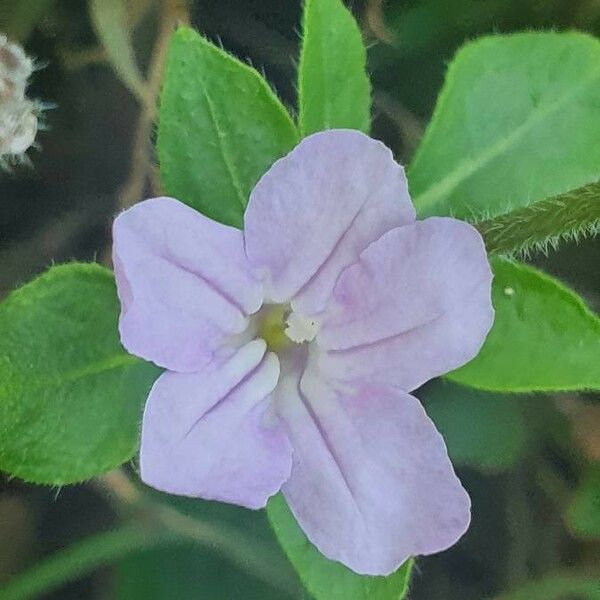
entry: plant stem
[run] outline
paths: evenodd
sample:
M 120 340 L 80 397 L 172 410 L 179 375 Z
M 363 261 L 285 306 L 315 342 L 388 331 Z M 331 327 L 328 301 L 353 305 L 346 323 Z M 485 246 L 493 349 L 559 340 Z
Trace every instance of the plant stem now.
M 95 484 L 116 503 L 117 509 L 127 508 L 176 535 L 180 539 L 194 542 L 212 550 L 253 577 L 262 581 L 291 598 L 298 597 L 298 585 L 297 580 L 278 567 L 280 563 L 270 550 L 261 546 L 239 529 L 222 522 L 218 523 L 207 522 L 184 514 L 171 507 L 149 499 L 122 471 L 116 470 L 96 479 Z
M 119 470 L 95 479 L 94 484 L 113 501 L 128 522 L 114 530 L 93 535 L 53 554 L 11 580 L 0 591 L 0 600 L 29 600 L 93 571 L 102 565 L 106 565 L 138 551 L 166 545 L 196 543 L 214 551 L 252 576 L 266 583 L 280 592 L 284 598 L 299 598 L 299 589 L 297 581 L 278 566 L 279 562 L 268 549 L 263 548 L 239 530 L 224 523 L 211 523 L 187 516 L 170 507 L 151 500 Z
M 131 523 L 114 530 L 95 534 L 49 556 L 9 581 L 0 591 L 0 600 L 26 600 L 47 592 L 95 570 L 100 566 L 113 562 L 133 552 L 158 546 L 177 542 L 181 538 L 173 533 L 160 528 L 150 528 Z
M 563 194 L 538 202 L 506 214 L 474 223 L 484 239 L 488 253 L 508 255 L 521 254 L 527 255 L 532 251 L 546 251 L 549 246 L 555 249 L 562 240 L 576 240 L 580 237 L 597 234 L 600 230 L 600 182 L 595 182 Z
M 189 16 L 186 0 L 162 0 L 159 18 L 159 29 L 150 60 L 146 81 L 146 95 L 142 104 L 136 126 L 132 151 L 130 170 L 127 180 L 119 192 L 118 201 L 119 209 L 125 209 L 141 199 L 149 170 L 151 166 L 151 133 L 157 110 L 157 100 L 161 84 L 170 36 L 177 24 L 189 22 Z

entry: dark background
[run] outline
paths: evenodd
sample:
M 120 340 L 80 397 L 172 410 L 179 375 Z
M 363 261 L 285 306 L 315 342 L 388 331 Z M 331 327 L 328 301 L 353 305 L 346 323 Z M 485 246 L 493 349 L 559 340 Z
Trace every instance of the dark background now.
M 29 95 L 56 105 L 43 116 L 48 128 L 37 136 L 41 149 L 28 152 L 33 164 L 0 173 L 0 297 L 57 261 L 106 259 L 111 219 L 123 204 L 124 185 L 131 180 L 131 165 L 140 106 L 103 57 L 84 1 L 76 0 L 34 1 L 38 15 L 25 25 L 11 23 L 15 1 L 0 0 L 0 29 L 17 37 L 42 67 L 33 75 Z M 459 472 L 474 501 L 474 522 L 467 536 L 451 551 L 418 561 L 409 597 L 413 600 L 476 600 L 487 598 L 549 572 L 569 568 L 600 571 L 600 545 L 577 539 L 564 526 L 563 508 L 540 481 L 539 459 L 551 465 L 554 484 L 568 493 L 576 483 L 575 463 L 600 459 L 599 436 L 581 442 L 581 422 L 563 407 L 574 401 L 600 423 L 596 398 L 586 396 L 545 398 L 548 409 L 569 439 L 566 449 L 551 441 L 541 441 L 510 469 L 491 473 L 469 468 Z M 458 46 L 479 34 L 537 29 L 577 29 L 599 34 L 600 4 L 597 0 L 389 0 L 383 10 L 381 1 L 351 3 L 367 40 L 374 93 L 374 135 L 392 147 L 401 162 L 407 163 L 429 118 L 443 80 L 445 67 Z M 0 583 L 42 557 L 88 534 L 108 528 L 117 518 L 113 509 L 91 485 L 50 490 L 0 478 Z M 117 599 L 260 598 L 261 588 L 206 551 L 185 547 L 139 554 L 49 595 L 48 599 Z M 300 5 L 296 0 L 197 0 L 190 5 L 191 24 L 230 51 L 261 69 L 285 102 L 293 111 Z M 533 256 L 534 261 L 572 285 L 597 309 L 600 299 L 598 275 L 599 243 L 589 239 L 579 245 L 568 244 L 547 256 Z M 141 68 L 147 69 L 161 6 L 149 0 L 147 10 L 136 24 L 134 40 Z M 152 176 L 141 179 L 141 195 L 153 193 Z

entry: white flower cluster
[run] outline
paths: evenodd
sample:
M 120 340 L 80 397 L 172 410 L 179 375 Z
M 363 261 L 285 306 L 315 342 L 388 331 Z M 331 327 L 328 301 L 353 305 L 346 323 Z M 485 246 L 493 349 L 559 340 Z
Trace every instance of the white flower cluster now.
M 38 127 L 39 104 L 27 98 L 26 93 L 27 82 L 34 69 L 33 61 L 28 57 L 20 46 L 9 41 L 6 36 L 0 33 L 0 163 L 6 163 L 19 158 L 23 159 L 23 154 L 34 142 Z

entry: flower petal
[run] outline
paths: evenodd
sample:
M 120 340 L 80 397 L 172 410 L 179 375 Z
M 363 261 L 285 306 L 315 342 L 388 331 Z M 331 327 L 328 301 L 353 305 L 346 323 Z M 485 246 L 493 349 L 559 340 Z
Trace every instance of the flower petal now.
M 481 237 L 475 229 L 464 222 L 447 218 L 432 218 L 390 231 L 361 254 L 359 261 L 344 271 L 336 284 L 332 301 L 323 318 L 317 342 L 321 349 L 320 366 L 331 377 L 343 380 L 365 380 L 393 384 L 408 392 L 430 379 L 463 365 L 477 354 L 492 324 L 491 284 L 492 276 Z
M 241 333 L 248 324 L 248 315 L 259 309 L 262 303 L 262 287 L 250 274 L 245 256 L 241 231 L 212 221 L 178 201 L 168 198 L 159 198 L 139 203 L 118 216 L 113 225 L 113 259 L 121 308 L 120 327 L 121 341 L 129 352 L 174 371 L 196 371 L 210 360 L 213 351 L 218 348 L 224 336 Z
M 169 493 L 217 500 L 255 508 L 263 507 L 269 497 L 278 491 L 282 483 L 288 478 L 291 466 L 291 447 L 285 433 L 274 416 L 267 413 L 269 395 L 275 387 L 279 376 L 279 363 L 276 355 L 266 352 L 266 344 L 261 340 L 255 340 L 227 357 L 218 357 L 200 373 L 188 374 L 167 372 L 158 379 L 151 392 L 144 412 L 140 457 L 141 477 L 148 485 Z
M 393 159 L 391 152 L 382 144 L 357 131 L 347 130 L 330 130 L 307 137 L 289 154 L 275 163 L 253 189 L 246 212 L 244 232 L 248 257 L 254 268 L 266 279 L 266 296 L 273 302 L 285 302 L 293 298 L 293 309 L 305 315 L 313 315 L 323 308 L 342 269 L 353 262 L 364 248 L 391 228 L 414 222 L 415 212 L 409 198 L 404 170 Z
M 470 500 L 453 470 L 442 438 L 416 398 L 393 387 L 375 384 L 359 384 L 345 390 L 336 390 L 315 377 L 309 368 L 299 387 L 297 378 L 286 377 L 277 392 L 277 408 L 286 424 L 293 449 L 293 464 L 290 478 L 281 489 L 294 515 L 310 540 L 327 557 L 341 562 L 359 574 L 388 575 L 411 556 L 441 551 L 456 542 L 466 530 L 470 521 Z

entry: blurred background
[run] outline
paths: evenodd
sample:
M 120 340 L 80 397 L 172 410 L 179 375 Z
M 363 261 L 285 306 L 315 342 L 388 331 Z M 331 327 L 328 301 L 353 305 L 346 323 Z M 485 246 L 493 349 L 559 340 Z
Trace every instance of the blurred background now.
M 28 152 L 31 165 L 18 165 L 0 173 L 0 298 L 56 261 L 107 261 L 112 218 L 120 209 L 159 190 L 152 147 L 154 108 L 166 38 L 175 21 L 187 22 L 263 72 L 292 112 L 301 3 L 294 0 L 134 0 L 123 2 L 135 61 L 128 70 L 113 62 L 103 43 L 110 36 L 93 0 L 0 0 L 0 31 L 22 44 L 38 67 L 31 79 L 28 96 L 55 106 L 43 113 L 44 130 L 37 137 L 39 147 Z M 421 391 L 421 396 L 446 439 L 460 475 L 474 502 L 473 527 L 458 545 L 445 553 L 416 561 L 409 596 L 410 600 L 476 600 L 498 597 L 535 580 L 551 577 L 549 587 L 507 598 L 574 599 L 600 598 L 600 402 L 591 394 L 544 396 L 507 396 L 476 394 L 436 381 Z M 600 0 L 355 0 L 351 5 L 369 48 L 369 64 L 373 85 L 373 135 L 385 141 L 404 165 L 410 160 L 430 116 L 450 58 L 463 42 L 483 34 L 533 29 L 580 30 L 600 34 Z M 294 598 L 295 578 L 270 536 L 263 516 L 211 505 L 179 502 L 178 509 L 191 517 L 199 510 L 205 519 L 219 518 L 252 532 L 249 541 L 265 541 L 271 566 L 285 574 L 285 585 L 276 587 L 262 581 L 214 547 L 186 542 L 151 548 L 124 549 L 122 557 L 47 595 L 46 599 L 93 599 L 152 600 Z M 96 482 L 59 489 L 32 486 L 0 476 L 0 585 L 44 557 L 128 518 L 128 494 L 138 494 L 120 474 L 113 483 L 119 499 Z M 562 246 L 558 251 L 530 260 L 574 287 L 597 311 L 600 307 L 600 238 Z M 580 578 L 598 582 L 577 592 L 560 590 L 560 582 Z M 137 78 L 149 79 L 148 92 L 140 94 Z M 170 508 L 177 501 L 159 497 Z

